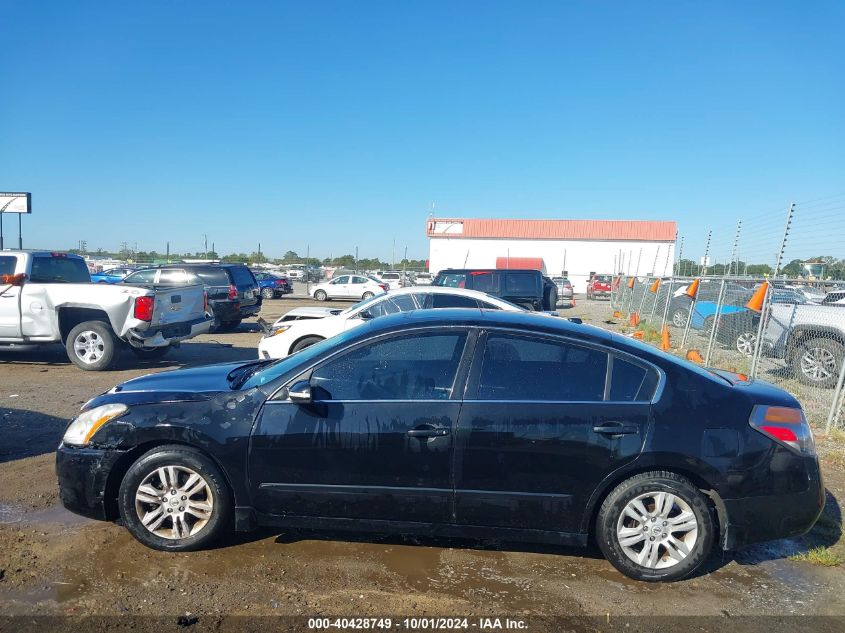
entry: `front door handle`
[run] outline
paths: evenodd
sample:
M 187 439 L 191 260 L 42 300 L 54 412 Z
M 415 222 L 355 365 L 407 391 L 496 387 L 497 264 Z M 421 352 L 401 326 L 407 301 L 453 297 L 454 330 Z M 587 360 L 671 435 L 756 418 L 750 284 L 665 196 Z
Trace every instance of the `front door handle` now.
M 448 436 L 450 432 L 449 428 L 443 427 L 437 427 L 428 424 L 424 424 L 408 430 L 406 434 L 411 437 L 420 438 L 431 438 Z
M 640 431 L 636 425 L 625 424 L 621 422 L 608 422 L 601 425 L 593 426 L 593 432 L 603 434 L 616 435 L 631 434 L 635 434 Z

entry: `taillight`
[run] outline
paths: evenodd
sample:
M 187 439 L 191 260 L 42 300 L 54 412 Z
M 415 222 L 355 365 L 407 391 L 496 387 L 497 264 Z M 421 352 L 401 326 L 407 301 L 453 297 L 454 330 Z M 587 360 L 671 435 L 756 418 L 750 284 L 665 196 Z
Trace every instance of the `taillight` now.
M 389 287 L 387 284 L 379 284 L 380 288 L 386 292 L 388 291 Z
M 230 285 L 229 290 L 228 297 L 231 301 L 238 298 L 238 290 L 236 286 L 234 285 Z
M 155 297 L 147 296 L 136 297 L 134 309 L 134 317 L 139 320 L 148 322 L 152 321 Z
M 815 447 L 811 429 L 801 408 L 776 406 L 756 405 L 753 409 L 749 423 L 753 428 L 779 442 L 787 445 L 799 452 L 810 455 L 815 454 Z
M 284 285 L 284 281 L 280 279 L 276 279 L 278 280 L 275 280 L 275 285 L 278 286 Z

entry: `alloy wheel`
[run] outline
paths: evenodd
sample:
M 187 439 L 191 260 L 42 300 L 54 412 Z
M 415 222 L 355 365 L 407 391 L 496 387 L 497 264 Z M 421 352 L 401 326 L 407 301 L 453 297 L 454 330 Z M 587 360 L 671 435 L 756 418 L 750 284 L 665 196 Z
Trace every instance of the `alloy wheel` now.
M 821 382 L 829 379 L 836 374 L 836 358 L 830 350 L 820 347 L 811 347 L 805 349 L 800 359 L 800 364 L 801 372 L 810 380 L 816 382 Z
M 105 352 L 105 342 L 97 332 L 90 330 L 86 330 L 79 333 L 74 340 L 74 352 L 81 361 L 87 364 L 91 364 L 95 363 L 102 357 Z
M 683 498 L 668 492 L 649 492 L 638 496 L 625 505 L 617 521 L 616 534 L 621 549 L 628 558 L 637 564 L 650 569 L 664 569 L 672 567 L 684 560 L 693 550 L 697 542 L 699 529 L 698 522 L 691 506 Z
M 209 483 L 195 471 L 184 466 L 169 465 L 157 468 L 144 478 L 135 493 L 135 509 L 142 525 L 149 531 L 159 537 L 172 540 L 178 540 L 194 536 L 204 529 L 214 513 L 214 497 Z
M 738 352 L 750 357 L 753 354 L 756 341 L 756 334 L 752 332 L 744 332 L 737 337 L 735 346 Z

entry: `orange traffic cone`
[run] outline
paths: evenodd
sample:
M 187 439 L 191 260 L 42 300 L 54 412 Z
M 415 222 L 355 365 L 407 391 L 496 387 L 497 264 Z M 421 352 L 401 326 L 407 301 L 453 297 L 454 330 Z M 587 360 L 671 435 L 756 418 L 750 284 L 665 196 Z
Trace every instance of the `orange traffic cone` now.
M 571 307 L 576 307 L 576 301 L 574 297 L 573 297 L 571 301 Z
M 643 340 L 644 336 L 644 332 L 639 330 L 638 330 L 632 333 L 633 338 L 639 340 Z
M 761 312 L 769 285 L 769 281 L 764 281 L 746 304 L 746 308 L 755 312 Z
M 628 279 L 627 286 L 629 289 L 633 289 L 635 282 L 635 277 L 631 277 Z
M 638 325 L 640 321 L 639 314 L 636 312 L 632 312 L 630 316 L 629 321 L 630 325 L 634 327 L 638 326 Z
M 623 316 L 622 312 L 617 310 L 613 312 L 613 317 L 618 318 L 622 318 Z
M 650 288 L 650 292 L 655 293 L 657 293 L 660 285 L 660 280 L 658 277 L 653 283 Z
M 688 287 L 685 293 L 691 298 L 695 298 L 697 294 L 700 284 L 700 279 L 695 279 Z
M 663 351 L 667 351 L 671 348 L 670 343 L 670 336 L 668 326 L 664 326 L 662 331 L 660 349 Z
M 699 351 L 695 349 L 690 349 L 686 354 L 686 359 L 699 364 L 703 363 L 703 359 Z

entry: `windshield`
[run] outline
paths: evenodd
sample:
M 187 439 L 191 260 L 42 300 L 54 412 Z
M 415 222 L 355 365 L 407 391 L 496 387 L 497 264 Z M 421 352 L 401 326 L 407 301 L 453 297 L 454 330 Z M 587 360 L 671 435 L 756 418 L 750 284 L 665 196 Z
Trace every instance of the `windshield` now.
M 341 346 L 354 336 L 357 330 L 353 329 L 309 346 L 298 352 L 265 366 L 251 375 L 240 387 L 243 391 L 264 385 L 301 365 L 305 365 L 310 361 L 325 352 L 337 346 Z
M 379 294 L 354 304 L 348 308 L 338 313 L 340 315 L 346 315 L 352 312 L 371 304 L 384 299 L 388 295 L 384 294 Z

